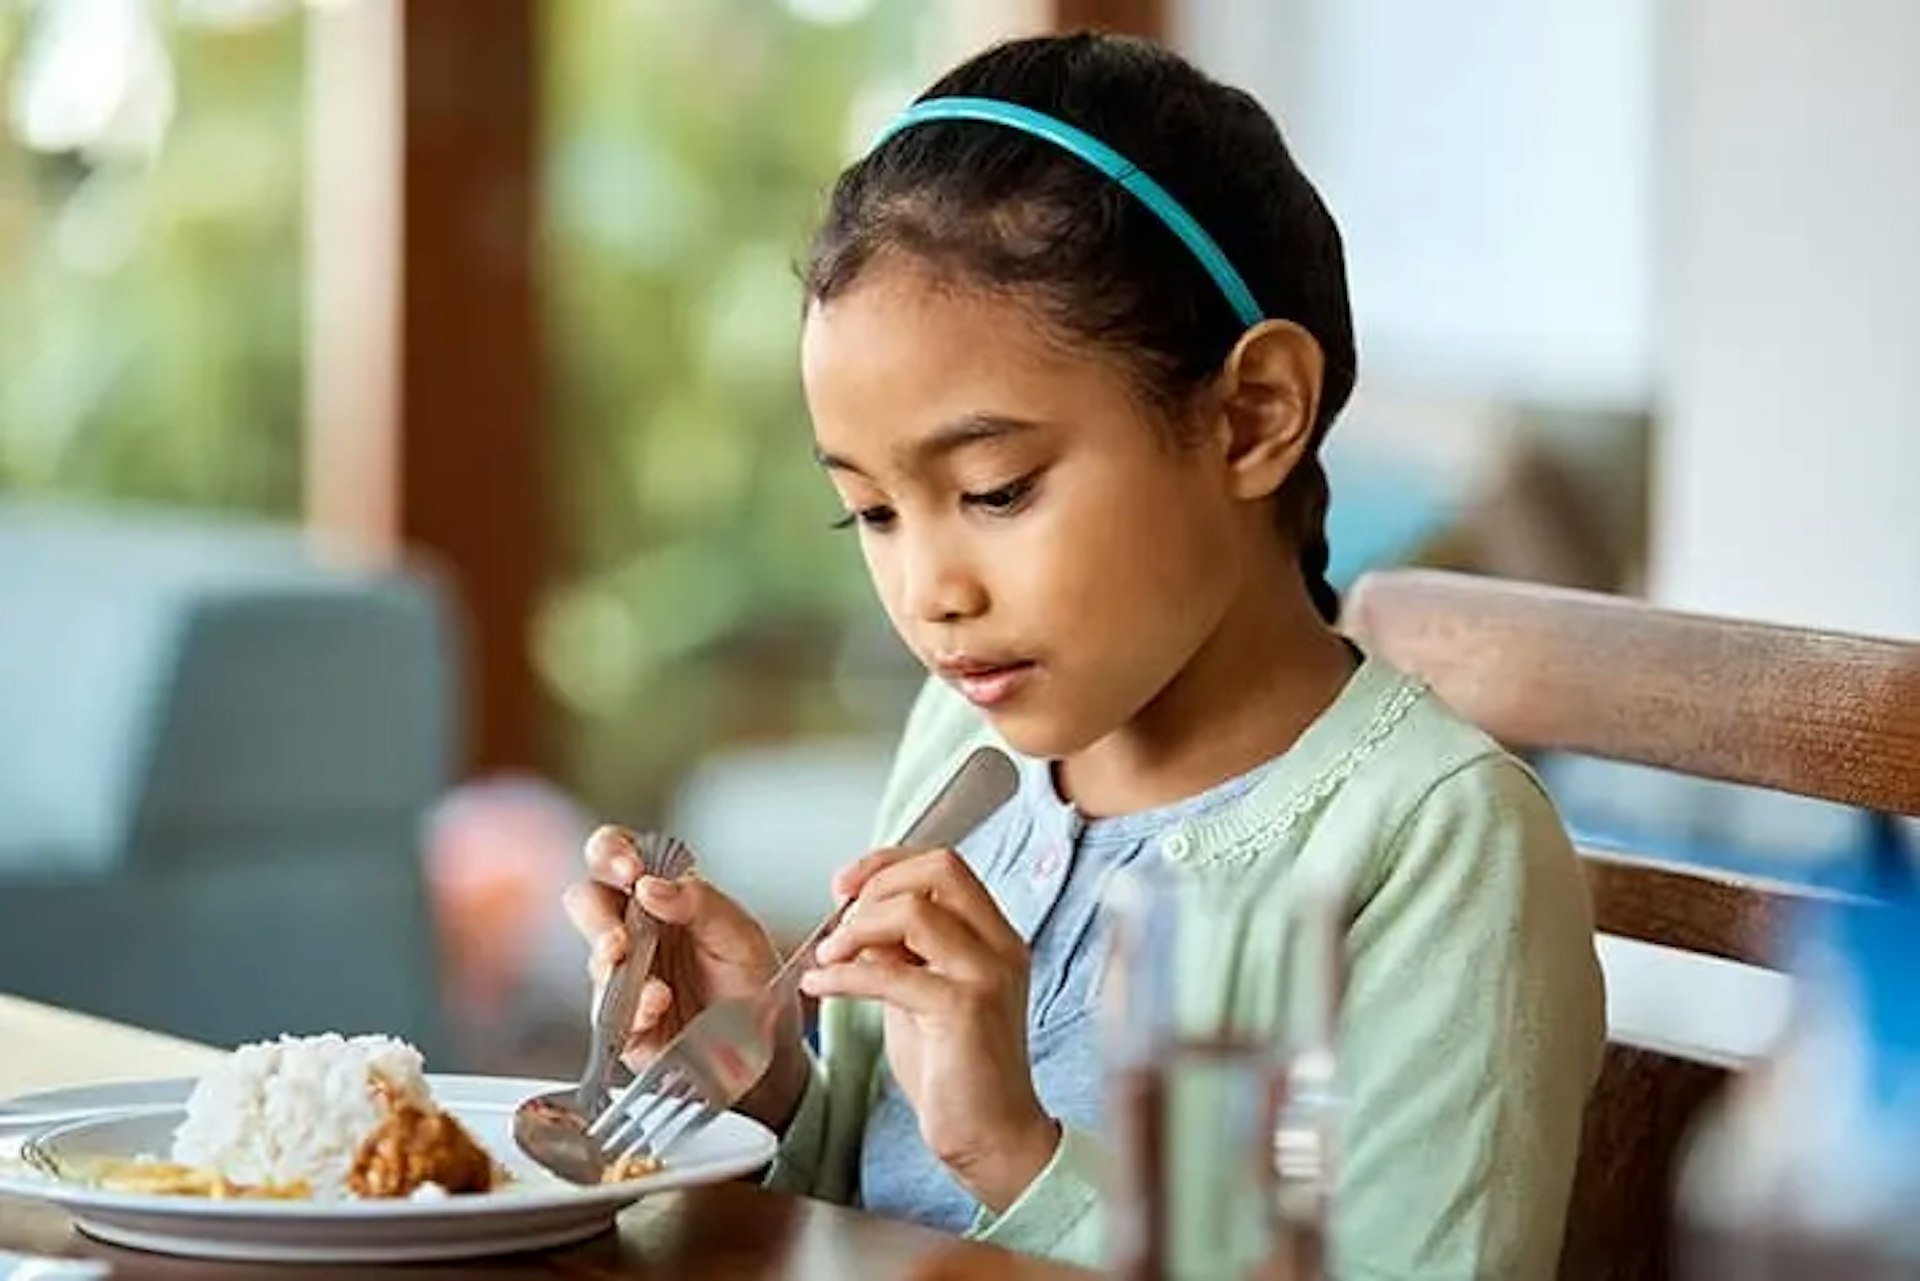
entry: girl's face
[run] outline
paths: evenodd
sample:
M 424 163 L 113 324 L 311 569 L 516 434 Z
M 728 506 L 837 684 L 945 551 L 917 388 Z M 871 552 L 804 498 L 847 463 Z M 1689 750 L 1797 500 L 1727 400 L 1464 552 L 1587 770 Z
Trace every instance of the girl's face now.
M 1144 400 L 1114 361 L 1067 347 L 1014 299 L 946 283 L 906 262 L 874 263 L 848 292 L 810 308 L 803 332 L 803 375 L 819 454 L 853 522 L 879 597 L 899 634 L 924 665 L 980 707 L 1017 751 L 1044 758 L 1069 757 L 1129 724 L 1183 671 L 1222 622 L 1242 581 L 1247 504 L 1234 496 L 1222 444 L 1175 445 L 1172 425 Z

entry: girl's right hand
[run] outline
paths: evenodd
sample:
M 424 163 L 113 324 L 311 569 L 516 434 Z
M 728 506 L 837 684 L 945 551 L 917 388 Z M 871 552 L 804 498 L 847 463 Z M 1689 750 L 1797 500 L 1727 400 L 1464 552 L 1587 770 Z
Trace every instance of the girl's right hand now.
M 760 993 L 778 967 L 778 955 L 765 929 L 742 906 L 692 873 L 676 881 L 640 876 L 641 864 L 631 835 L 611 825 L 593 832 L 584 849 L 589 880 L 569 887 L 564 900 L 569 919 L 590 945 L 589 971 L 597 988 L 625 955 L 628 941 L 622 917 L 629 893 L 662 925 L 651 971 L 644 984 L 622 1055 L 628 1066 L 639 1072 L 710 1002 Z M 777 1130 L 783 1128 L 805 1085 L 807 1066 L 796 1006 L 771 1070 L 739 1107 Z

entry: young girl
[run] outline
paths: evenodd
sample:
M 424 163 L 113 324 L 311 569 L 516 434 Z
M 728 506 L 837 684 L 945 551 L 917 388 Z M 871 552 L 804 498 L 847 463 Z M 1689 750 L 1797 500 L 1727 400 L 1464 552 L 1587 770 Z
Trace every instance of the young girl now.
M 1333 1236 L 1341 1277 L 1543 1279 L 1553 1274 L 1586 1096 L 1603 1042 L 1602 997 L 1582 879 L 1551 805 L 1523 767 L 1401 675 L 1340 637 L 1323 530 L 1328 488 L 1316 451 L 1354 383 L 1354 348 L 1339 233 L 1257 103 L 1145 42 L 1083 35 L 1008 42 L 942 78 L 838 183 L 806 271 L 802 369 L 818 450 L 893 626 L 933 676 L 910 718 L 881 814 L 882 840 L 896 837 L 973 746 L 994 741 L 1022 762 L 1020 793 L 956 851 L 871 853 L 835 879 L 856 910 L 819 949 L 803 989 L 823 999 L 817 1063 L 795 1031 L 746 1108 L 784 1136 L 772 1183 L 1064 1259 L 1099 1259 L 1103 1071 L 1091 1007 L 1103 952 L 1096 908 L 1104 877 L 1147 859 L 1216 885 L 1221 946 L 1210 963 L 1228 1023 L 1257 1024 L 1287 894 L 1307 874 L 1335 876 L 1351 896 L 1341 1062 L 1348 1108 Z M 709 1000 L 759 990 L 777 963 L 764 930 L 713 885 L 638 879 L 629 847 L 610 830 L 589 842 L 590 881 L 568 897 L 601 974 L 623 947 L 617 912 L 627 891 L 670 928 L 638 1015 L 629 1061 L 644 1062 Z

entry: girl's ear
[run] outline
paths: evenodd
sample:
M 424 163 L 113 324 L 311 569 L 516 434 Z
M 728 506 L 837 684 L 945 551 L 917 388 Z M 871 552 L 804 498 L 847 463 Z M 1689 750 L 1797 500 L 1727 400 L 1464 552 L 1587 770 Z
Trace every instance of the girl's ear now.
M 1217 384 L 1232 495 L 1248 501 L 1270 498 L 1293 471 L 1310 445 L 1322 386 L 1324 356 L 1318 341 L 1297 323 L 1268 319 L 1247 330 L 1224 362 Z

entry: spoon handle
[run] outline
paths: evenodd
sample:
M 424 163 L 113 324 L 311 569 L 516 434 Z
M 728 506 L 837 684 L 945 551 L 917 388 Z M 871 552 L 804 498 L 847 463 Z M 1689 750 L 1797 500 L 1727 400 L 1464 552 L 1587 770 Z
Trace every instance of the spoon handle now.
M 577 1089 L 577 1106 L 583 1115 L 594 1116 L 604 1107 L 609 1094 L 608 1077 L 632 1024 L 646 978 L 651 972 L 659 937 L 659 925 L 630 894 L 626 903 L 623 923 L 630 941 L 624 959 L 613 967 L 596 1000 L 591 1016 L 589 1051 Z M 685 846 L 678 841 L 648 832 L 631 837 L 645 875 L 676 879 L 693 861 Z

